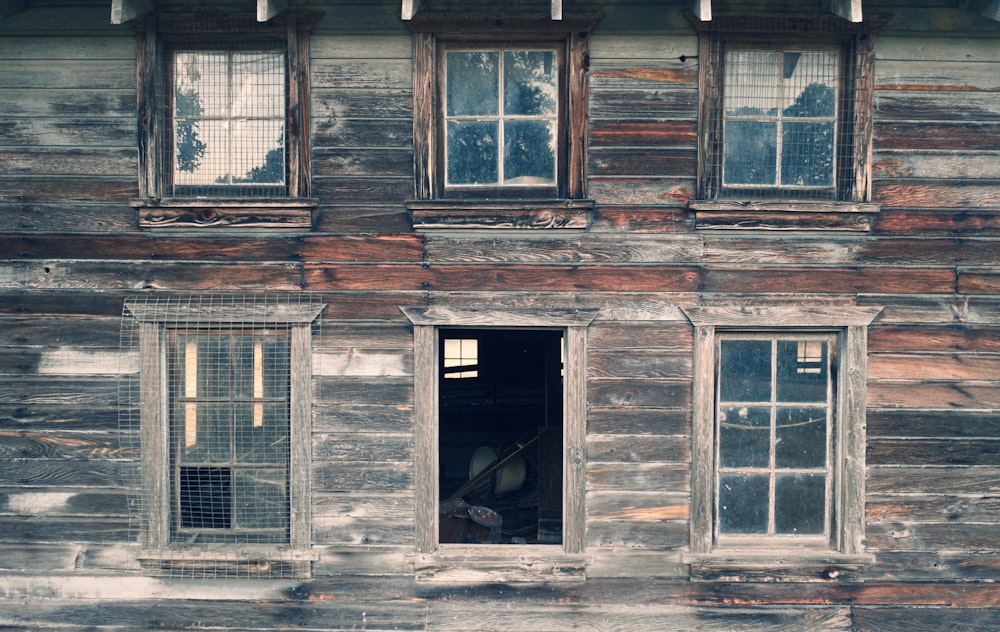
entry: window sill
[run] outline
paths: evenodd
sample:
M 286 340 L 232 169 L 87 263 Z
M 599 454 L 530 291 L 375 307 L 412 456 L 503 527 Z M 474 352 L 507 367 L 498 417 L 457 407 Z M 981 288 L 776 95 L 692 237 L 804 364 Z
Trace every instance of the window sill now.
M 306 549 L 292 549 L 284 545 L 219 545 L 207 547 L 148 549 L 141 551 L 136 555 L 143 575 L 165 577 L 204 578 L 258 578 L 265 579 L 288 578 L 310 578 L 312 574 L 312 563 L 319 559 L 314 551 Z
M 756 550 L 749 549 L 737 551 L 719 551 L 711 553 L 685 555 L 682 561 L 690 566 L 690 581 L 755 582 L 862 582 L 865 566 L 874 562 L 874 555 L 846 555 L 832 551 L 778 550 Z
M 461 229 L 586 229 L 589 222 L 589 215 L 596 203 L 591 199 L 523 200 L 491 200 L 481 201 L 464 199 L 460 200 L 412 200 L 405 203 L 412 215 L 414 229 L 420 230 Z
M 746 230 L 815 230 L 869 232 L 880 210 L 879 203 L 811 201 L 778 201 L 694 200 L 687 205 L 695 213 L 695 225 L 697 229 Z
M 312 228 L 314 211 L 318 205 L 318 199 L 312 198 L 217 200 L 186 198 L 166 198 L 162 199 L 140 199 L 131 201 L 130 205 L 138 210 L 138 222 L 141 229 L 257 229 L 261 228 L 307 230 Z
M 442 545 L 436 552 L 423 554 L 415 553 L 407 554 L 407 562 L 413 565 L 416 580 L 426 582 L 473 583 L 562 582 L 585 582 L 585 569 L 588 559 L 585 555 L 564 553 L 559 545 L 477 545 Z

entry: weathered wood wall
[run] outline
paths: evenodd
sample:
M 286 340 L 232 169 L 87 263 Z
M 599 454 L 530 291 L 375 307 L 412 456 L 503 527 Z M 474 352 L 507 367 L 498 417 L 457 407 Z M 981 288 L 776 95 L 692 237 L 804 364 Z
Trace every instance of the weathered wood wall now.
M 0 20 L 0 627 L 151 627 L 454 628 L 599 629 L 990 629 L 1000 606 L 1000 501 L 1000 25 L 945 0 L 864 2 L 866 12 L 893 14 L 876 44 L 874 194 L 882 209 L 869 233 L 696 231 L 686 203 L 694 196 L 698 98 L 697 40 L 678 2 L 563 2 L 565 12 L 601 5 L 607 13 L 591 39 L 588 193 L 597 203 L 585 231 L 415 232 L 403 202 L 413 195 L 411 33 L 399 19 L 399 1 L 314 3 L 327 14 L 312 33 L 312 180 L 320 205 L 315 230 L 283 234 L 142 232 L 127 201 L 136 194 L 135 41 L 128 26 L 110 26 L 108 0 L 34 2 Z M 312 581 L 201 582 L 140 577 L 130 555 L 129 472 L 138 457 L 123 443 L 118 421 L 117 378 L 135 370 L 136 359 L 118 351 L 122 301 L 137 292 L 265 291 L 314 292 L 329 304 L 315 349 L 313 448 L 313 541 L 320 554 Z M 724 298 L 782 302 L 808 301 L 886 306 L 870 331 L 866 544 L 875 557 L 863 583 L 689 583 L 681 557 L 688 543 L 693 329 L 678 307 Z M 413 335 L 399 305 L 600 308 L 588 339 L 586 510 L 587 581 L 525 587 L 505 583 L 517 574 L 500 564 L 490 585 L 428 585 L 413 582 L 414 504 Z

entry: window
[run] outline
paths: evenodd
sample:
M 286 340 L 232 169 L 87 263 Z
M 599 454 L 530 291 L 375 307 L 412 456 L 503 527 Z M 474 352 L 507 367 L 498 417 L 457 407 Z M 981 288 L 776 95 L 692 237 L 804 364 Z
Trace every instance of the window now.
M 308 29 L 315 17 L 289 15 L 258 24 L 251 16 L 205 16 L 189 22 L 171 16 L 148 16 L 139 34 L 139 128 L 140 142 L 139 197 L 132 204 L 139 209 L 140 226 L 146 228 L 223 226 L 238 227 L 309 228 L 316 201 L 310 197 L 308 130 Z
M 489 488 L 486 492 L 504 494 L 508 473 L 524 487 L 531 477 L 536 487 L 504 499 L 512 517 L 508 528 L 516 522 L 526 533 L 513 533 L 498 525 L 513 564 L 536 544 L 543 547 L 532 573 L 562 573 L 583 567 L 580 555 L 585 549 L 584 503 L 586 390 L 585 385 L 586 330 L 597 310 L 469 310 L 404 307 L 403 311 L 414 325 L 415 362 L 414 409 L 416 424 L 415 491 L 417 570 L 419 578 L 424 564 L 436 568 L 454 561 L 468 572 L 466 562 L 483 556 L 477 543 L 491 543 L 489 512 L 475 517 L 480 520 L 459 538 L 446 524 L 456 511 L 461 519 L 475 522 L 469 508 L 449 501 L 466 497 L 460 488 L 481 472 Z M 448 341 L 477 340 L 476 362 L 477 376 L 464 379 L 444 379 Z M 500 460 L 520 450 L 526 470 L 515 464 L 507 471 Z M 533 514 L 526 519 L 516 510 L 518 499 L 533 498 Z M 542 463 L 542 470 L 525 471 Z M 492 463 L 502 467 L 487 472 Z M 485 444 L 492 453 L 477 449 Z M 489 412 L 474 412 L 489 406 Z
M 408 203 L 416 228 L 490 227 L 495 228 L 585 228 L 593 202 L 585 199 L 585 177 L 587 122 L 587 74 L 589 33 L 598 20 L 588 17 L 555 21 L 514 16 L 517 34 L 503 28 L 504 18 L 493 16 L 488 20 L 462 19 L 430 13 L 419 13 L 409 24 L 414 33 L 414 115 L 415 199 Z
M 313 324 L 324 306 L 319 304 L 220 297 L 149 298 L 126 301 L 123 340 L 137 347 L 140 374 L 123 391 L 126 416 L 137 415 L 126 429 L 138 435 L 141 454 L 141 490 L 137 523 L 145 572 L 158 575 L 299 576 L 309 573 L 309 460 L 310 444 L 311 340 Z
M 696 328 L 691 519 L 691 570 L 693 578 L 748 577 L 769 560 L 788 574 L 799 573 L 826 579 L 855 577 L 868 559 L 864 552 L 865 406 L 867 326 L 881 309 L 847 306 L 759 307 L 738 309 L 708 306 L 684 309 Z M 774 323 L 796 323 L 795 327 L 775 328 Z
M 700 228 L 744 227 L 757 228 L 784 221 L 785 227 L 867 230 L 878 205 L 871 204 L 872 107 L 874 24 L 854 24 L 830 15 L 812 18 L 744 18 L 717 15 L 711 22 L 694 21 L 701 34 L 699 65 L 701 91 L 699 159 L 696 199 L 690 203 Z
M 801 545 L 814 540 L 821 546 L 830 540 L 833 471 L 831 461 L 834 384 L 832 378 L 836 370 L 836 341 L 832 335 L 718 334 L 716 408 L 715 538 L 720 544 L 750 542 L 757 538 L 774 538 Z

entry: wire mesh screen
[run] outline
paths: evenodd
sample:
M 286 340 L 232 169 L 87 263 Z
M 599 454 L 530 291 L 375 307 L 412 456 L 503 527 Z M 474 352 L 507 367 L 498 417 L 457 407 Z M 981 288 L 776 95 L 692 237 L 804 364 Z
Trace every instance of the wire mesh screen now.
M 123 375 L 120 387 L 120 424 L 136 458 L 131 469 L 133 538 L 143 545 L 141 568 L 156 574 L 192 576 L 300 576 L 308 562 L 295 554 L 291 541 L 293 362 L 309 362 L 310 358 L 292 358 L 295 327 L 317 328 L 311 317 L 323 307 L 306 296 L 211 296 L 159 297 L 147 296 L 125 300 L 120 339 L 125 357 L 139 357 L 139 372 Z M 309 494 L 297 480 L 299 493 Z
M 846 46 L 762 41 L 721 42 L 714 49 L 715 61 L 709 69 L 709 81 L 715 92 L 706 128 L 715 137 L 706 145 L 709 149 L 707 160 L 709 195 L 721 198 L 829 200 L 850 199 L 854 176 L 853 66 Z
M 184 196 L 268 197 L 284 195 L 286 178 L 285 150 L 286 62 L 283 42 L 272 42 L 255 49 L 215 50 L 196 48 L 177 48 L 171 51 L 167 82 L 170 96 L 166 120 L 170 121 L 170 142 L 163 144 L 171 154 L 162 164 L 171 166 L 168 180 L 172 185 L 173 195 Z

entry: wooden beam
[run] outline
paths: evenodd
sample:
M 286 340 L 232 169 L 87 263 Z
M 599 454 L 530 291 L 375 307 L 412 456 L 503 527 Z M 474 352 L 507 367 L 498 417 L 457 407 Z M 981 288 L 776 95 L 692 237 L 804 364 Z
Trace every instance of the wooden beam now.
M 24 10 L 27 4 L 27 0 L 0 0 L 0 19 L 5 18 L 19 12 Z
M 862 21 L 862 0 L 825 0 L 826 10 L 842 18 L 851 22 L 857 23 Z
M 712 11 L 711 0 L 690 0 L 690 9 L 699 20 L 703 22 L 712 21 Z
M 420 0 L 402 0 L 401 18 L 404 20 L 412 20 L 420 8 Z
M 267 22 L 287 8 L 287 0 L 257 0 L 257 22 Z
M 112 0 L 111 19 L 111 24 L 123 24 L 143 16 L 151 12 L 155 6 L 155 0 Z
M 982 15 L 994 21 L 1000 21 L 1000 0 L 992 0 L 981 12 Z
M 563 13 L 562 0 L 551 0 L 551 7 L 550 14 L 552 20 L 563 20 Z

